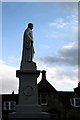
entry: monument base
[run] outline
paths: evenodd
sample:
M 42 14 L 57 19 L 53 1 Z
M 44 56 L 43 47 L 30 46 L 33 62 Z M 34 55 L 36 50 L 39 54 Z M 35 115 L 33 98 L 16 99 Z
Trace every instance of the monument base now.
M 35 112 L 31 113 L 24 113 L 18 114 L 20 113 L 12 112 L 14 113 L 10 113 L 9 116 L 9 120 L 50 120 L 50 117 L 48 113 L 44 112 L 36 113 L 38 112 L 34 113 Z
M 39 112 L 37 113 L 41 112 L 42 112 L 42 107 L 39 105 L 17 105 L 16 110 L 16 112 L 20 114 L 25 113 L 33 113 L 36 112 L 34 113 Z

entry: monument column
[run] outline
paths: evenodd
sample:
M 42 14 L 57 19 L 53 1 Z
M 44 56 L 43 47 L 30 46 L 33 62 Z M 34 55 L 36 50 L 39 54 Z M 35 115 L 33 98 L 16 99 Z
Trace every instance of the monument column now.
M 9 119 L 12 120 L 49 120 L 49 114 L 44 112 L 42 112 L 42 108 L 41 107 L 38 103 L 38 97 L 37 80 L 38 76 L 39 78 L 40 71 L 38 70 L 37 69 L 36 63 L 32 61 L 32 58 L 34 49 L 33 46 L 32 46 L 27 47 L 26 45 L 26 41 L 30 42 L 34 43 L 30 40 L 32 40 L 32 32 L 31 30 L 33 27 L 31 22 L 28 26 L 29 28 L 25 33 L 24 37 L 24 41 L 22 59 L 21 63 L 20 70 L 17 70 L 16 73 L 16 77 L 20 78 L 19 79 L 19 97 L 18 101 L 19 101 L 18 105 L 16 107 L 16 112 L 10 113 L 9 115 Z M 25 59 L 26 57 L 30 56 L 32 57 Z M 30 43 L 28 44 L 31 45 Z M 30 53 L 31 51 L 32 53 Z M 29 55 L 26 55 L 27 54 Z

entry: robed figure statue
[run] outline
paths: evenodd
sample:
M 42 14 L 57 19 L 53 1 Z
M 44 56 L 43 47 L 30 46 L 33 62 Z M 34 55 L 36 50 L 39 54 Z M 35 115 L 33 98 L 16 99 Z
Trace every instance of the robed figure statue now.
M 29 23 L 27 29 L 25 29 L 23 37 L 23 46 L 22 57 L 22 61 L 23 63 L 28 62 L 32 62 L 32 61 L 34 54 L 33 40 L 33 34 L 32 30 L 33 28 L 33 24 L 31 23 Z

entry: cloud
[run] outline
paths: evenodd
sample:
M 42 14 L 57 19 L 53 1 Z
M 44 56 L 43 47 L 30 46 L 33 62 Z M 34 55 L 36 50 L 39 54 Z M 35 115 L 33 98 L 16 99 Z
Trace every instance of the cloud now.
M 51 29 L 50 35 L 45 36 L 49 39 L 50 38 L 52 40 L 65 40 L 69 42 L 69 43 L 60 49 L 59 50 L 56 56 L 51 56 L 47 55 L 46 57 L 42 59 L 47 65 L 49 62 L 49 65 L 53 65 L 52 64 L 56 66 L 61 65 L 70 67 L 68 66 L 76 66 L 77 68 L 78 64 L 80 65 L 78 61 L 80 57 L 79 55 L 78 57 L 78 53 L 80 53 L 80 49 L 77 47 L 79 46 L 78 43 L 80 43 L 76 40 L 78 40 L 78 10 L 77 6 L 74 10 L 74 13 L 69 16 L 64 17 L 66 18 L 62 18 L 60 17 L 55 19 L 51 22 L 49 24 L 49 29 Z M 57 27 L 57 31 L 56 29 Z M 71 42 L 73 43 L 70 43 Z
M 18 79 L 16 77 L 16 71 L 18 68 L 10 66 L 5 64 L 5 62 L 1 62 L 0 60 L 0 72 L 1 70 L 0 75 L 0 89 L 2 86 L 2 91 L 0 91 L 0 92 L 5 93 L 11 93 L 14 89 L 15 93 L 17 93 L 18 83 Z
M 57 66 L 57 67 L 52 64 L 50 65 L 45 62 L 44 64 L 42 60 L 37 58 L 36 60 L 35 58 L 36 64 L 37 62 L 38 69 L 42 71 L 42 70 L 46 70 L 46 78 L 53 87 L 55 87 L 56 90 L 61 90 L 59 91 L 63 90 L 64 91 L 69 90 L 69 91 L 76 87 L 78 82 L 78 71 L 76 67 L 74 68 L 76 69 L 67 68 L 63 66 L 59 65 L 61 66 Z M 38 79 L 38 84 L 40 82 L 41 78 L 41 73 L 40 76 Z
M 72 28 L 77 25 L 78 25 L 78 14 L 74 13 L 76 14 L 69 15 L 71 16 L 67 16 L 64 18 L 60 17 L 53 20 L 53 22 L 50 22 L 49 25 L 51 27 L 55 27 L 59 29 L 64 28 L 68 29 L 69 28 L 71 27 Z M 78 12 L 78 10 L 75 11 Z
M 60 53 L 60 55 L 64 58 L 65 62 L 69 63 L 69 65 L 78 65 L 78 42 L 77 41 L 73 43 L 72 43 L 67 46 L 65 46 L 61 49 L 59 53 Z
M 44 62 L 51 64 L 61 65 L 65 66 L 69 65 L 67 66 L 78 66 L 78 42 L 77 41 L 75 42 L 63 47 L 63 48 L 59 50 L 58 55 L 57 57 L 51 56 L 47 56 L 44 58 L 43 59 L 41 58 Z M 80 51 L 80 50 L 79 49 L 79 51 Z
M 78 38 L 78 12 L 77 7 L 75 11 L 77 12 L 74 12 L 74 15 L 73 13 L 69 16 L 65 16 L 65 18 L 61 17 L 56 18 L 51 22 L 48 23 L 48 29 L 47 27 L 48 31 L 47 33 L 46 31 L 46 36 L 45 34 L 46 39 L 55 40 L 60 40 L 58 41 L 63 40 L 70 41 L 79 39 Z
M 67 70 L 63 67 L 59 67 L 49 66 L 45 63 L 45 65 L 43 67 L 44 70 L 46 70 L 46 78 L 49 82 L 56 90 L 69 91 L 73 90 L 73 88 L 75 88 L 77 86 L 78 78 L 77 70 L 70 70 L 72 69 Z M 41 74 L 39 79 L 38 77 L 38 83 L 41 79 Z
M 60 90 L 73 90 L 73 88 L 77 86 L 77 71 L 75 70 L 71 71 L 71 72 L 67 70 L 63 70 L 65 69 L 61 67 L 60 69 L 59 67 L 57 68 L 53 66 L 52 67 L 48 65 L 43 63 L 40 59 L 35 59 L 35 60 L 37 64 L 37 69 L 43 71 L 41 70 L 46 70 L 47 72 L 47 79 L 54 88 L 55 86 L 55 89 Z M 17 79 L 16 76 L 16 70 L 20 69 L 19 68 L 10 66 L 5 64 L 5 62 L 1 61 L 0 62 L 0 72 L 1 70 L 0 75 L 0 89 L 2 85 L 2 91 L 0 91 L 2 93 L 9 93 L 11 94 L 14 89 L 15 94 L 16 93 L 18 93 L 19 81 L 18 77 Z M 41 73 L 37 81 L 38 81 L 38 84 L 41 79 Z
M 71 90 L 77 86 L 78 80 L 78 76 L 79 78 L 78 73 L 78 41 L 76 41 L 74 42 L 69 44 L 65 46 L 58 51 L 58 55 L 56 57 L 52 56 L 47 56 L 44 58 L 42 59 L 41 57 L 40 59 L 46 67 L 44 67 L 47 72 L 47 78 L 52 85 L 58 90 Z
M 51 27 L 55 27 L 54 26 L 58 28 L 62 28 L 66 26 L 67 25 L 69 24 L 63 20 L 65 19 L 61 18 L 58 18 L 53 21 L 54 22 L 49 23 L 50 28 Z
M 47 76 L 47 78 L 53 86 L 56 86 L 54 87 L 58 90 L 73 90 L 74 87 L 76 87 L 78 79 L 77 81 L 77 73 L 73 71 L 69 72 L 71 71 L 67 71 L 63 69 L 65 68 L 60 69 L 62 68 L 58 68 L 52 69 L 54 68 L 48 68 L 47 73 L 48 71 Z M 70 72 L 71 74 L 72 75 L 69 74 Z M 73 74 L 74 73 L 76 74 Z

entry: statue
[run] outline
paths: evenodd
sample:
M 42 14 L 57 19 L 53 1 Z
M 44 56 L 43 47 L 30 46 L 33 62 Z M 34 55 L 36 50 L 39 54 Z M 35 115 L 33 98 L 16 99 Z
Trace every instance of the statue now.
M 33 40 L 33 34 L 32 30 L 33 28 L 33 24 L 31 23 L 29 23 L 27 29 L 25 29 L 23 37 L 23 47 L 22 58 L 22 62 L 32 62 L 32 61 L 34 54 Z

